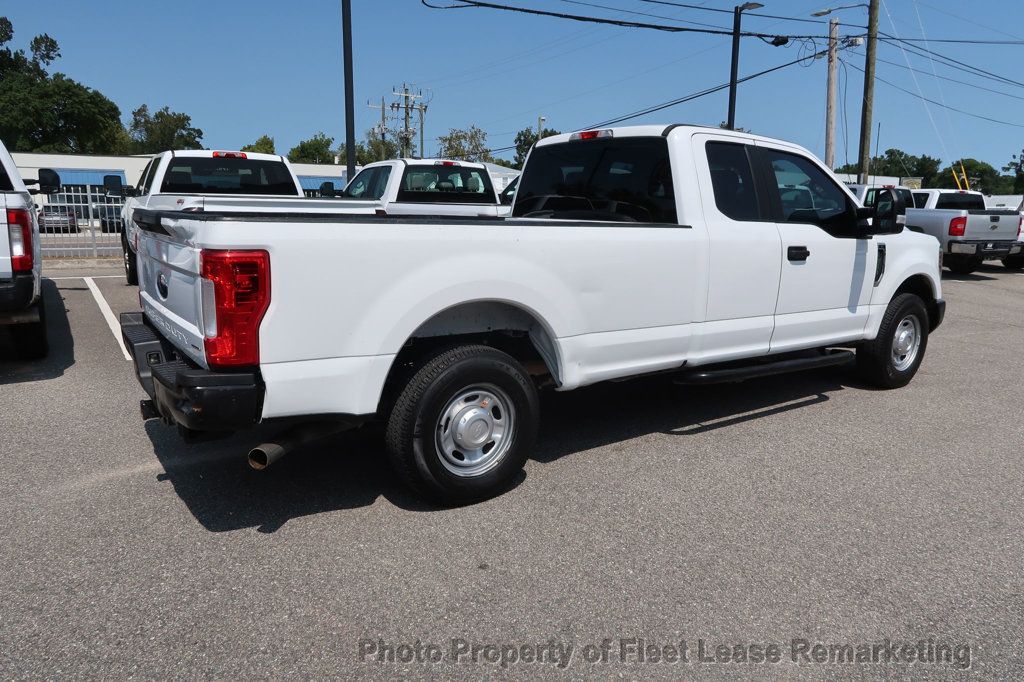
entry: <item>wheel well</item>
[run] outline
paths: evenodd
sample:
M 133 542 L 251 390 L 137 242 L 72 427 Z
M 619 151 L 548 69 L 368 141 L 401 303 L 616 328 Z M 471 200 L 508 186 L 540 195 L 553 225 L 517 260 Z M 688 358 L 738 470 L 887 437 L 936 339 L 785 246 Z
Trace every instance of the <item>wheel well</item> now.
M 542 383 L 550 381 L 560 385 L 561 376 L 554 336 L 540 319 L 531 312 L 509 303 L 498 301 L 479 301 L 461 304 L 437 313 L 419 326 L 410 336 L 399 352 L 389 372 L 382 400 L 386 401 L 418 367 L 422 358 L 433 354 L 440 348 L 473 343 L 487 345 L 503 351 L 520 361 L 532 375 Z
M 938 318 L 938 304 L 936 300 L 934 289 L 931 282 L 926 275 L 921 274 L 917 274 L 910 277 L 901 284 L 894 294 L 893 298 L 901 294 L 906 293 L 914 294 L 920 298 L 926 307 L 929 317 L 929 324 L 930 328 L 934 329 Z

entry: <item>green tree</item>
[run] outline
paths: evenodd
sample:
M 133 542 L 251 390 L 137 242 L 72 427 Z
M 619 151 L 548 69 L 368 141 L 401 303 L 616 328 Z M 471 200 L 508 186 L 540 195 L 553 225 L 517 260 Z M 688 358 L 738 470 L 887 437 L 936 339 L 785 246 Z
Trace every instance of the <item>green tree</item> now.
M 1015 194 L 1024 194 L 1024 150 L 1019 154 L 1015 154 L 1011 156 L 1011 160 L 1001 169 L 1005 172 L 1009 172 L 1013 174 L 1013 187 L 1012 192 Z
M 323 132 L 319 132 L 312 137 L 301 141 L 288 152 L 287 156 L 290 161 L 296 163 L 333 163 L 335 154 L 332 148 L 334 138 L 326 136 Z
M 517 133 L 514 141 L 515 147 L 515 155 L 512 168 L 522 168 L 522 167 L 530 150 L 537 141 L 538 136 L 535 128 L 524 128 Z M 548 137 L 560 134 L 557 130 L 547 128 L 543 130 L 541 137 Z
M 61 74 L 50 75 L 46 67 L 60 56 L 59 44 L 45 33 L 30 40 L 30 57 L 25 51 L 7 46 L 14 38 L 13 24 L 6 18 L 0 16 L 0 136 L 12 151 L 68 153 L 115 153 L 125 151 L 126 136 L 120 121 L 120 111 L 114 103 L 100 93 Z
M 275 140 L 267 135 L 261 135 L 254 143 L 243 146 L 240 151 L 249 152 L 271 154 L 275 154 Z
M 459 159 L 474 162 L 491 162 L 492 158 L 486 142 L 486 132 L 474 125 L 466 129 L 450 129 L 448 134 L 439 137 L 439 156 L 443 158 Z
M 186 114 L 172 111 L 166 106 L 151 115 L 147 105 L 144 104 L 132 112 L 132 120 L 128 130 L 133 142 L 135 153 L 142 154 L 156 153 L 167 150 L 194 149 L 202 149 L 203 131 L 191 126 L 191 117 Z
M 1013 176 L 1001 175 L 996 168 L 985 162 L 970 158 L 962 159 L 962 164 L 972 190 L 980 191 L 986 194 L 1007 194 L 1012 193 L 1014 180 Z M 935 186 L 941 188 L 957 188 L 953 173 L 953 168 L 962 177 L 960 160 L 948 166 L 939 174 Z
M 870 162 L 870 171 L 872 175 L 876 175 L 900 177 L 922 177 L 922 186 L 927 187 L 934 186 L 941 163 L 939 159 L 924 155 L 919 156 L 911 155 L 901 150 L 893 148 L 886 150 L 882 156 L 873 157 Z M 856 164 L 847 164 L 836 169 L 837 173 L 856 174 L 860 171 Z
M 361 165 L 365 163 L 382 160 L 399 158 L 400 152 L 399 146 L 397 142 L 386 137 L 382 138 L 375 130 L 372 129 L 366 132 L 366 141 L 362 146 L 363 150 L 366 155 L 366 161 L 358 161 Z M 344 163 L 345 158 L 342 154 L 341 158 Z M 357 150 L 357 158 L 359 153 Z

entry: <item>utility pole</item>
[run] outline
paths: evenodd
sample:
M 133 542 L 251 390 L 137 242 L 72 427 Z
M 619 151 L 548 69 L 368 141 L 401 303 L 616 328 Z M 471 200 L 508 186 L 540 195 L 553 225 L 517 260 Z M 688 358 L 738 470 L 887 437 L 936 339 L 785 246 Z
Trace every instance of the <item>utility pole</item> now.
M 858 161 L 859 171 L 859 182 L 867 185 L 870 163 L 872 122 L 877 40 L 878 32 L 879 0 L 870 0 L 867 43 L 864 73 L 864 90 L 861 121 L 859 157 Z
M 738 67 L 741 31 L 741 16 L 743 11 L 763 8 L 762 3 L 748 2 L 734 8 L 734 18 L 732 38 L 732 53 L 730 79 L 727 129 L 735 130 L 735 117 L 738 75 Z
M 547 118 L 543 116 L 538 116 L 537 133 L 537 140 L 539 141 L 543 136 L 543 125 Z
M 424 120 L 427 107 L 426 103 L 419 103 L 413 107 L 419 112 L 419 127 L 420 141 L 419 158 L 426 158 L 425 143 L 425 122 Z
M 829 26 L 828 61 L 826 116 L 825 163 L 831 169 L 835 169 L 835 144 L 836 122 L 837 90 L 839 20 L 831 18 Z
M 412 101 L 423 98 L 422 93 L 414 94 L 410 92 L 407 84 L 403 83 L 401 92 L 396 90 L 391 93 L 397 97 L 401 98 L 402 102 L 395 102 L 391 104 L 391 109 L 395 111 L 401 110 L 403 113 L 403 127 L 399 134 L 401 149 L 401 156 L 406 157 L 411 156 L 411 143 L 415 132 L 411 127 L 411 111 L 422 107 L 421 118 L 426 109 L 424 104 L 414 105 Z M 421 134 L 421 147 L 423 139 Z
M 345 114 L 347 179 L 352 179 L 355 173 L 356 161 L 354 108 L 353 66 L 351 18 L 351 0 L 342 0 L 342 16 L 345 92 Z
M 381 113 L 381 120 L 376 128 L 380 138 L 379 160 L 385 160 L 386 156 L 385 143 L 385 136 L 388 131 L 386 117 L 387 107 L 385 103 L 385 99 L 382 95 L 380 104 L 379 106 L 367 103 L 369 108 L 379 109 Z

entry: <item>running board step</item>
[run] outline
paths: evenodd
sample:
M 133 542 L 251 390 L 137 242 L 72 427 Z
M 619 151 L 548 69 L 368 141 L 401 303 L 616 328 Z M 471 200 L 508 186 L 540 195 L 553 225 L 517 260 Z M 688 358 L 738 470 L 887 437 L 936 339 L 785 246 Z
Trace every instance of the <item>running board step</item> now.
M 830 350 L 807 356 L 788 356 L 775 360 L 741 364 L 731 363 L 701 367 L 682 371 L 673 382 L 682 385 L 698 385 L 741 382 L 749 379 L 814 369 L 844 365 L 854 360 L 855 356 L 854 352 L 846 350 Z

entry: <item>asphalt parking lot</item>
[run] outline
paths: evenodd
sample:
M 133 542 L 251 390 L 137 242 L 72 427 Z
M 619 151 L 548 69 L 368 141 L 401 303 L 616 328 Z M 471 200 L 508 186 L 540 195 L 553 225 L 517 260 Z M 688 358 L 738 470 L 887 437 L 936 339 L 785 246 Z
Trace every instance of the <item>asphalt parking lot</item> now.
M 144 397 L 103 316 L 102 300 L 116 313 L 137 308 L 137 296 L 114 268 L 46 269 L 52 353 L 43 363 L 15 362 L 7 339 L 0 340 L 0 677 L 8 678 L 303 677 L 615 677 L 639 678 L 718 677 L 1024 677 L 1024 502 L 1023 495 L 1024 276 L 996 266 L 944 281 L 947 321 L 930 340 L 922 370 L 908 388 L 889 392 L 866 390 L 844 371 L 818 372 L 708 388 L 677 387 L 661 377 L 544 396 L 540 445 L 515 488 L 489 502 L 456 509 L 429 508 L 406 494 L 385 467 L 379 435 L 372 427 L 336 437 L 261 472 L 249 470 L 244 453 L 268 431 L 186 446 L 170 428 L 138 419 L 138 401 Z M 969 646 L 969 672 L 955 662 L 795 663 L 789 658 L 793 639 L 817 643 L 930 642 Z M 700 662 L 698 640 L 706 647 L 779 643 L 784 653 L 779 663 Z M 537 656 L 550 641 L 574 649 L 563 670 L 555 662 L 491 662 L 483 645 L 526 647 Z M 619 661 L 621 641 L 630 637 L 661 646 L 688 641 L 687 662 Z M 418 642 L 442 649 L 442 661 L 380 662 L 375 652 Z M 609 661 L 587 662 L 583 648 L 612 639 Z M 452 662 L 453 639 L 471 649 Z

